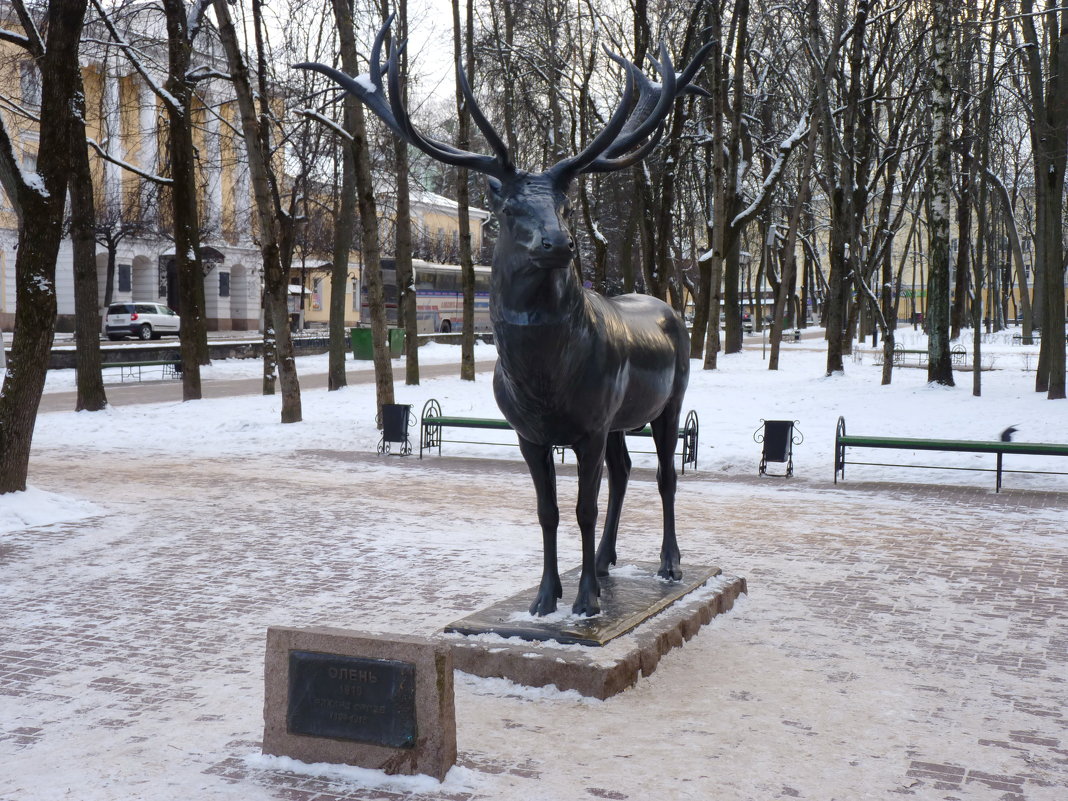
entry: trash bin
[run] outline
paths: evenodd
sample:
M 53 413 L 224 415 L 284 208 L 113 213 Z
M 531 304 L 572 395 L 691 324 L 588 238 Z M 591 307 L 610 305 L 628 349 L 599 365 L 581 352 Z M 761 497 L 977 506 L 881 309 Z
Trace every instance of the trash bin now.
M 388 341 L 391 358 L 398 358 L 403 355 L 404 350 L 405 330 L 398 328 L 392 328 L 388 330 Z
M 796 427 L 798 421 L 788 420 L 761 420 L 762 428 L 758 428 L 754 435 L 754 440 L 763 444 L 762 455 L 758 470 L 760 475 L 766 475 L 768 462 L 786 463 L 785 477 L 793 476 L 792 453 L 792 445 L 799 444 L 803 441 L 803 437 Z
M 352 328 L 350 331 L 350 340 L 354 360 L 373 360 L 373 354 L 372 333 L 370 328 Z
M 350 333 L 350 340 L 354 360 L 373 360 L 373 349 L 372 330 L 368 328 L 351 328 Z M 403 329 L 393 328 L 387 330 L 390 358 L 397 358 L 403 355 L 405 333 Z
M 399 445 L 398 454 L 403 456 L 411 454 L 412 448 L 408 432 L 411 419 L 411 404 L 383 404 L 381 413 L 382 437 L 378 447 L 379 454 L 391 454 L 393 445 Z

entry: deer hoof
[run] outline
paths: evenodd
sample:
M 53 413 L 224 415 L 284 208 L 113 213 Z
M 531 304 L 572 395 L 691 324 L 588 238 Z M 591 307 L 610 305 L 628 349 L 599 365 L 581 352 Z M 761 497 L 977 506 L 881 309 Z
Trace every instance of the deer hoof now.
M 681 581 L 682 577 L 682 570 L 678 559 L 668 560 L 662 558 L 660 568 L 657 574 L 661 578 L 672 581 Z
M 555 597 L 550 596 L 545 597 L 540 592 L 538 596 L 529 608 L 529 613 L 534 616 L 543 616 L 554 613 L 557 609 L 557 602 Z
M 542 616 L 550 614 L 557 610 L 557 599 L 562 597 L 562 587 L 558 576 L 543 577 L 538 594 L 529 608 L 529 614 L 536 616 Z
M 610 555 L 598 556 L 595 565 L 596 574 L 598 578 L 607 578 L 610 574 L 609 567 L 616 565 L 616 557 L 614 553 Z
M 600 613 L 598 598 L 600 594 L 600 588 L 595 575 L 587 574 L 581 577 L 577 596 L 572 608 L 573 613 L 577 615 L 593 616 Z
M 600 613 L 599 603 L 595 595 L 587 595 L 580 593 L 572 607 L 572 611 L 575 615 L 588 616 L 593 616 Z

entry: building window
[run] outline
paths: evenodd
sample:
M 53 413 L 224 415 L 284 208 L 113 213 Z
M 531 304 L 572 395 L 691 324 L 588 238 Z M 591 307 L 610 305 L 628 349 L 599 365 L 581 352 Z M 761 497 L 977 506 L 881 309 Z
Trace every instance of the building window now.
M 41 84 L 40 75 L 35 63 L 30 60 L 24 60 L 19 64 L 20 75 L 21 101 L 27 107 L 39 108 L 41 101 Z
M 132 269 L 131 265 L 125 264 L 118 264 L 118 284 L 117 291 L 127 293 L 132 292 Z
M 230 297 L 230 273 L 225 271 L 219 271 L 219 297 Z
M 360 298 L 358 280 L 354 278 L 351 282 L 351 298 L 352 296 L 351 305 L 352 311 L 359 311 Z

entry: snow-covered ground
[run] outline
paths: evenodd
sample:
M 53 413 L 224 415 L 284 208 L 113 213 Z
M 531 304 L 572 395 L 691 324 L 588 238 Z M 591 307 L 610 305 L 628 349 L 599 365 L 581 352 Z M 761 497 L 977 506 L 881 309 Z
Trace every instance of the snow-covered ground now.
M 0 801 L 168 799 L 647 799 L 895 798 L 1060 801 L 1068 796 L 1064 683 L 1068 674 L 1068 476 L 1010 474 L 999 496 L 988 473 L 851 465 L 844 483 L 831 484 L 835 422 L 844 415 L 850 433 L 989 439 L 1015 424 L 1019 441 L 1068 442 L 1068 406 L 1036 394 L 1019 346 L 990 342 L 988 354 L 1006 354 L 983 378 L 983 396 L 972 397 L 970 374 L 957 372 L 957 388 L 927 386 L 925 370 L 903 368 L 885 388 L 869 354 L 847 363 L 844 375 L 825 377 L 820 340 L 785 345 L 779 372 L 767 371 L 758 334 L 712 373 L 694 363 L 686 406 L 700 416 L 699 469 L 680 480 L 677 512 L 684 564 L 716 564 L 748 579 L 751 595 L 626 692 L 605 702 L 458 674 L 456 696 L 459 763 L 443 785 L 345 768 L 302 765 L 261 757 L 263 637 L 267 625 L 326 625 L 435 637 L 444 625 L 536 583 L 541 548 L 530 483 L 515 447 L 445 443 L 442 458 L 377 457 L 373 384 L 303 392 L 303 423 L 281 425 L 278 398 L 254 396 L 184 403 L 115 406 L 102 413 L 49 412 L 38 417 L 28 491 L 0 499 Z M 660 508 L 650 456 L 638 454 L 623 516 L 620 561 L 656 559 Z M 448 377 L 396 388 L 397 400 L 418 410 L 433 397 L 448 415 L 497 416 L 488 371 L 471 383 Z M 795 478 L 756 478 L 760 419 L 796 419 L 806 440 L 795 448 Z M 572 457 L 560 471 L 561 567 L 578 563 Z M 993 457 L 888 452 L 873 460 L 992 467 Z M 259 363 L 213 364 L 204 380 L 258 375 Z M 442 345 L 420 353 L 423 362 L 457 360 L 457 350 Z M 1019 460 L 1006 467 L 1066 470 L 1063 460 Z M 325 372 L 325 356 L 300 359 L 300 373 Z M 47 391 L 70 389 L 71 378 L 55 372 Z
M 1034 373 L 1008 364 L 1036 358 L 1037 349 L 992 342 L 988 353 L 1007 367 L 983 372 L 982 396 L 972 396 L 970 372 L 957 372 L 955 389 L 926 384 L 926 369 L 899 367 L 890 386 L 879 386 L 881 373 L 870 352 L 861 351 L 842 374 L 827 377 L 821 340 L 784 345 L 779 371 L 769 371 L 759 335 L 752 335 L 743 353 L 719 357 L 719 370 L 706 371 L 694 360 L 685 409 L 696 411 L 700 424 L 699 468 L 703 471 L 749 474 L 754 470 L 761 451 L 753 439 L 763 420 L 794 419 L 805 441 L 794 449 L 795 472 L 799 480 L 832 478 L 835 427 L 839 416 L 845 417 L 848 434 L 994 440 L 1009 426 L 1017 427 L 1013 439 L 1023 442 L 1068 442 L 1068 412 L 1063 403 L 1051 402 L 1033 391 Z M 46 414 L 39 418 L 34 440 L 35 448 L 60 446 L 206 457 L 287 452 L 295 448 L 340 448 L 372 452 L 380 437 L 374 423 L 374 388 L 364 383 L 333 393 L 315 391 L 302 393 L 303 423 L 283 426 L 279 421 L 279 398 L 253 396 L 192 403 L 113 407 L 102 413 Z M 492 393 L 490 371 L 481 372 L 474 383 L 451 378 L 428 380 L 413 388 L 402 384 L 402 358 L 395 361 L 396 402 L 410 404 L 416 416 L 431 397 L 438 400 L 445 415 L 500 418 Z M 859 467 L 848 470 L 848 479 L 960 483 L 969 486 L 991 487 L 993 478 L 983 473 L 931 473 L 902 468 Z M 994 467 L 993 455 L 917 453 L 869 452 L 854 455 L 866 461 Z M 260 376 L 261 363 L 253 359 L 220 361 L 204 370 L 204 381 Z M 520 460 L 518 448 L 445 443 L 443 453 Z M 1006 480 L 1009 486 L 1068 489 L 1065 476 L 1012 475 Z M 1063 458 L 1017 457 L 1006 459 L 1006 469 L 1064 470 Z M 458 362 L 458 349 L 445 344 L 421 348 L 421 364 Z M 452 432 L 454 438 L 516 443 L 512 432 Z M 73 388 L 73 370 L 50 371 L 46 392 Z M 326 354 L 298 359 L 298 374 L 326 373 Z M 909 327 L 900 332 L 906 348 L 922 345 Z M 492 360 L 494 348 L 479 342 L 475 360 Z M 634 454 L 636 465 L 655 465 L 652 455 Z M 647 451 L 645 444 L 632 441 L 631 448 Z

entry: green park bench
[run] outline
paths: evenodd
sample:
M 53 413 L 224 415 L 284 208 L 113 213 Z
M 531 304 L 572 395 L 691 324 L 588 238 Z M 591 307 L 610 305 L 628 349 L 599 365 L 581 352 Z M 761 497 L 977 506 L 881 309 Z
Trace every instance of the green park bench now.
M 120 383 L 127 379 L 141 381 L 145 378 L 143 370 L 150 368 L 153 375 L 157 372 L 155 368 L 159 368 L 159 374 L 161 378 L 178 378 L 181 374 L 181 364 L 180 360 L 172 359 L 168 360 L 136 361 L 124 362 L 106 362 L 101 364 L 101 369 L 120 369 Z
M 836 485 L 840 475 L 844 480 L 847 448 L 883 449 L 913 450 L 973 453 L 987 453 L 996 455 L 996 468 L 990 468 L 866 462 L 851 460 L 849 464 L 858 465 L 911 467 L 930 469 L 945 469 L 996 472 L 996 492 L 1001 490 L 1003 473 L 1025 473 L 1055 475 L 1068 475 L 1062 471 L 1008 470 L 1003 467 L 1003 458 L 1006 454 L 1013 455 L 1068 456 L 1068 444 L 1015 442 L 1011 441 L 981 441 L 847 435 L 844 418 L 839 416 L 835 438 L 834 461 L 834 481 Z
M 461 444 L 484 444 L 516 446 L 511 443 L 493 443 L 482 440 L 478 441 L 454 439 L 445 439 L 442 434 L 443 430 L 452 428 L 482 430 L 514 430 L 506 420 L 487 418 L 473 418 L 443 415 L 439 402 L 435 399 L 430 399 L 425 404 L 420 417 L 420 459 L 425 451 L 429 451 L 436 447 L 440 456 L 442 442 L 449 442 Z M 687 414 L 684 425 L 679 429 L 683 474 L 688 465 L 696 469 L 699 432 L 698 418 L 695 411 L 691 410 Z M 626 432 L 627 437 L 652 437 L 652 429 L 649 424 L 640 429 Z M 565 451 L 563 446 L 554 447 L 563 463 Z M 648 451 L 634 451 L 638 453 L 648 453 Z

